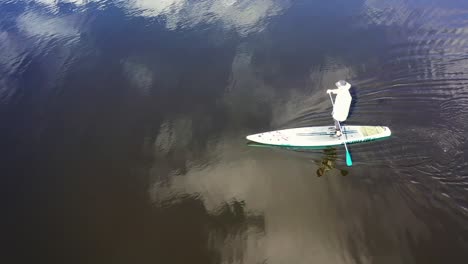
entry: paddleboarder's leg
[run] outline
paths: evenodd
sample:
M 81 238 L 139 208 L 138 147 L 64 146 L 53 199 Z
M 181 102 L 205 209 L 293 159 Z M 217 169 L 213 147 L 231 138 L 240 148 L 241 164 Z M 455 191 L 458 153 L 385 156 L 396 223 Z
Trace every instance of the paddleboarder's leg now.
M 336 131 L 335 133 L 337 137 L 341 136 L 340 126 L 339 121 L 335 120 L 334 119 L 335 125 L 335 131 Z

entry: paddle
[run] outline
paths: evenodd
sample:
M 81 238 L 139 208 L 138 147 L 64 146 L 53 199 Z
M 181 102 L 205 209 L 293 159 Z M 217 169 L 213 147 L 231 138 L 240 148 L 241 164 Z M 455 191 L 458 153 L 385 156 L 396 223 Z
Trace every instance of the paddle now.
M 345 141 L 343 141 L 345 147 L 346 153 L 346 162 L 347 166 L 352 166 L 352 161 L 351 156 L 348 149 L 347 145 Z M 337 121 L 338 123 L 339 128 L 342 135 L 344 135 L 343 131 L 342 130 L 340 122 Z M 329 96 L 333 107 L 334 107 L 334 103 L 331 95 L 329 92 Z

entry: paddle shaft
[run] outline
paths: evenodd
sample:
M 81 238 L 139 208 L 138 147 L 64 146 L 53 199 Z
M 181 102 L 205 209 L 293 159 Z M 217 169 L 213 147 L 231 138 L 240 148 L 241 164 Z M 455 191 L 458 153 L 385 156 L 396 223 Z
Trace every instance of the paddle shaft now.
M 351 166 L 352 164 L 351 156 L 350 155 L 347 145 L 345 141 L 343 141 L 344 146 L 346 151 L 346 160 L 347 166 Z M 339 121 L 335 121 L 338 123 L 338 126 L 342 135 L 344 135 L 341 125 Z M 329 95 L 333 108 L 334 107 L 334 103 L 330 92 Z

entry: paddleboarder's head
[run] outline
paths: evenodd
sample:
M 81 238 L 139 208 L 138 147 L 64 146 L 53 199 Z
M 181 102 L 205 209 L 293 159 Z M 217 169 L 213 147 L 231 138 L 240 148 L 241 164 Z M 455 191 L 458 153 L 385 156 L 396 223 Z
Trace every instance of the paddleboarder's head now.
M 344 80 L 340 80 L 335 84 L 338 89 L 338 91 L 349 90 L 351 87 L 351 85 L 347 82 Z

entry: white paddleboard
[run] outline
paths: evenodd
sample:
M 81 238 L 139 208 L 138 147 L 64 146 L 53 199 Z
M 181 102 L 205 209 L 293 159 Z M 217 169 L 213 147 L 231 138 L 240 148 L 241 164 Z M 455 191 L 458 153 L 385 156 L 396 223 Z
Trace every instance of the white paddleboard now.
M 247 140 L 262 144 L 293 147 L 322 147 L 340 145 L 345 142 L 348 144 L 374 140 L 389 137 L 391 134 L 390 128 L 383 126 L 342 126 L 343 135 L 339 137 L 335 136 L 335 126 L 317 126 L 313 127 L 294 128 L 267 132 L 246 136 Z

